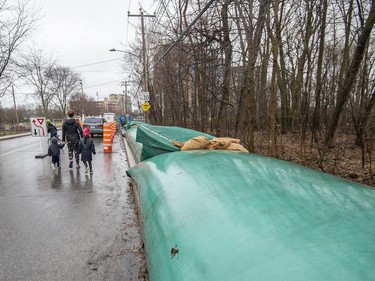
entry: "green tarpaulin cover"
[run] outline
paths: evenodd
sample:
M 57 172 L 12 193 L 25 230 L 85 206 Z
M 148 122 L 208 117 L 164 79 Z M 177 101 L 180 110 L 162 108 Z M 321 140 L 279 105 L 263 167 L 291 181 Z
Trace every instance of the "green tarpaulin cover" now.
M 179 127 L 169 126 L 161 126 L 151 125 L 140 122 L 130 122 L 128 125 L 128 129 L 129 133 L 124 133 L 138 161 L 139 162 L 163 153 L 179 151 L 179 147 L 173 145 L 172 141 L 185 142 L 192 138 L 199 136 L 204 136 L 212 140 L 214 137 L 208 134 L 193 130 Z
M 257 155 L 237 152 L 200 150 L 166 153 L 147 159 L 127 171 L 133 180 L 139 197 L 150 281 L 183 281 L 286 280 L 290 281 L 345 280 L 375 280 L 375 190 L 371 188 L 291 163 Z M 143 138 L 143 134 L 151 134 L 143 127 L 137 141 Z M 151 150 L 160 141 L 147 142 Z M 171 146 L 165 142 L 165 150 Z
M 140 162 L 141 161 L 142 153 L 142 144 L 136 142 L 137 126 L 135 125 L 131 126 L 133 127 L 129 126 L 129 127 L 124 134 L 124 135 L 131 150 L 132 155 L 136 163 Z

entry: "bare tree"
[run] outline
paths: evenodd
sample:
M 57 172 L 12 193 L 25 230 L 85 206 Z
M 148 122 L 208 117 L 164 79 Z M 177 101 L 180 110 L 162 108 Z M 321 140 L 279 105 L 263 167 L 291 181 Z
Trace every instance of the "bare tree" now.
M 322 81 L 323 63 L 324 49 L 326 33 L 326 22 L 327 18 L 328 0 L 320 0 L 319 10 L 319 14 L 323 16 L 320 24 L 319 45 L 318 57 L 317 66 L 316 80 L 315 97 L 315 104 L 313 117 L 312 124 L 312 129 L 313 139 L 317 142 L 317 138 L 316 134 L 320 127 L 321 109 L 321 103 Z
M 43 57 L 41 50 L 32 49 L 29 54 L 23 56 L 22 61 L 19 65 L 23 72 L 24 73 L 23 78 L 28 85 L 34 87 L 34 97 L 39 101 L 41 106 L 43 110 L 44 115 L 47 116 L 49 107 L 55 95 L 55 92 L 51 90 L 50 86 L 52 81 L 52 76 L 53 70 L 55 66 L 55 59 L 51 56 L 47 59 Z
M 364 26 L 360 33 L 357 45 L 352 59 L 349 67 L 345 74 L 345 78 L 341 87 L 339 87 L 337 94 L 337 102 L 334 113 L 332 121 L 329 128 L 325 143 L 328 148 L 334 146 L 334 138 L 338 125 L 342 110 L 348 99 L 352 87 L 355 82 L 356 77 L 361 63 L 363 58 L 364 53 L 368 45 L 368 41 L 370 37 L 371 32 L 375 23 L 375 1 L 373 1 L 368 17 Z
M 80 79 L 81 79 L 80 75 L 72 70 L 71 68 L 59 66 L 55 66 L 49 71 L 51 72 L 47 75 L 51 77 L 49 86 L 50 92 L 54 94 L 53 100 L 56 105 L 59 109 L 62 117 L 66 117 L 67 101 L 69 96 L 80 89 Z
M 265 24 L 266 16 L 270 8 L 271 0 L 265 0 L 260 3 L 257 20 L 253 34 L 249 33 L 247 37 L 248 49 L 248 62 L 246 74 L 247 76 L 247 105 L 249 112 L 248 139 L 248 149 L 251 153 L 255 151 L 254 142 L 255 118 L 255 114 L 254 114 L 256 106 L 255 105 L 255 83 L 254 79 L 255 71 L 256 67 L 255 66 L 260 50 L 261 39 Z
M 218 118 L 218 122 L 217 129 L 218 135 L 224 134 L 228 134 L 228 132 L 224 131 L 225 127 L 225 123 L 224 121 L 228 119 L 228 108 L 229 104 L 230 84 L 231 73 L 232 57 L 232 46 L 230 38 L 229 14 L 228 12 L 229 6 L 232 0 L 224 0 L 221 10 L 222 30 L 222 38 L 223 38 L 220 42 L 224 53 L 223 78 L 222 92 L 222 96 L 219 109 Z
M 87 94 L 80 92 L 82 91 L 77 91 L 70 96 L 69 106 L 70 110 L 74 111 L 75 115 L 80 116 L 84 114 L 90 114 L 96 111 L 97 110 L 97 106 L 93 98 L 90 98 Z
M 279 18 L 279 0 L 275 0 L 273 4 L 274 23 L 275 29 L 275 36 L 272 32 L 271 23 L 270 21 L 267 22 L 269 35 L 271 39 L 272 45 L 272 71 L 271 84 L 270 88 L 271 94 L 269 110 L 269 132 L 268 155 L 275 157 L 276 155 L 276 119 L 277 99 L 276 101 L 277 93 L 277 74 L 279 67 L 278 62 L 279 50 L 279 46 L 280 42 L 279 42 L 277 34 L 280 34 L 280 26 L 281 24 Z
M 31 1 L 16 1 L 0 0 L 0 97 L 2 97 L 16 78 L 15 71 L 15 64 L 17 52 L 20 48 L 21 44 L 30 36 L 35 26 L 37 19 L 37 14 L 31 5 Z

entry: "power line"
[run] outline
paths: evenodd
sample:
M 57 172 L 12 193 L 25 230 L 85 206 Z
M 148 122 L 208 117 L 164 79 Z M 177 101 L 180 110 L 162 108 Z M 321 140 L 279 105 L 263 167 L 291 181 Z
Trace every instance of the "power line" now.
M 117 60 L 124 59 L 122 58 L 123 57 L 104 61 L 97 62 L 89 64 L 77 66 L 73 66 L 72 68 L 80 68 L 82 67 L 94 65 L 108 62 Z
M 167 50 L 153 65 L 152 67 L 153 67 L 159 63 L 180 41 L 182 41 L 189 31 L 198 20 L 203 14 L 210 6 L 215 0 L 210 0 L 205 6 L 199 14 L 187 28 L 182 33 L 177 39 Z
M 117 80 L 113 80 L 113 81 L 100 84 L 89 86 L 85 86 L 84 88 L 86 89 L 96 87 L 105 85 L 109 84 L 113 84 L 113 83 L 121 81 L 123 79 L 119 79 Z
M 89 70 L 79 71 L 82 73 L 88 73 L 103 72 L 114 72 L 119 70 L 117 69 L 113 70 Z
M 177 16 L 178 11 L 176 10 L 175 9 L 175 14 L 172 19 L 168 11 L 168 7 L 171 0 L 168 0 L 168 3 L 165 3 L 164 0 L 161 0 L 160 2 L 160 6 L 159 10 L 161 10 L 156 14 L 160 14 L 159 17 L 161 19 L 156 22 L 156 21 L 151 29 L 151 33 L 153 33 L 156 28 L 156 25 L 160 25 L 164 28 L 166 32 L 169 25 L 170 27 L 172 23 L 173 25 L 173 21 L 172 20 L 176 19 L 178 15 Z M 161 20 L 163 16 L 166 12 L 166 14 L 169 20 L 168 26 L 166 26 L 161 24 Z

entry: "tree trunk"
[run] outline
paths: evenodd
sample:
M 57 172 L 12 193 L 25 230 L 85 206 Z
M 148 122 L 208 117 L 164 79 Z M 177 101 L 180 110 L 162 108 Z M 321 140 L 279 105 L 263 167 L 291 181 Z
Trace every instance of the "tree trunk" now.
M 313 33 L 313 6 L 312 1 L 308 0 L 304 2 L 308 9 L 306 12 L 307 14 L 306 25 L 302 28 L 306 30 L 304 35 L 303 42 L 303 48 L 302 53 L 298 60 L 298 63 L 296 76 L 293 80 L 292 87 L 291 86 L 292 92 L 292 115 L 293 130 L 296 130 L 296 127 L 303 126 L 302 123 L 303 122 L 301 117 L 305 112 L 302 111 L 305 102 L 302 97 L 305 66 L 310 50 L 309 49 L 310 40 Z
M 346 73 L 343 86 L 338 88 L 337 98 L 337 102 L 334 113 L 332 121 L 329 128 L 325 143 L 327 147 L 334 147 L 334 138 L 338 125 L 341 113 L 343 108 L 347 101 L 353 84 L 354 84 L 363 56 L 375 22 L 375 1 L 373 1 L 369 15 L 364 27 L 360 35 L 356 49 L 349 68 Z
M 366 105 L 364 114 L 359 123 L 358 129 L 355 131 L 357 131 L 356 140 L 356 144 L 360 144 L 362 147 L 364 142 L 363 139 L 364 138 L 363 136 L 366 129 L 367 124 L 370 117 L 375 104 L 375 89 L 373 89 L 373 91 L 371 95 L 371 97 L 367 105 Z
M 321 9 L 320 13 L 322 17 L 320 29 L 320 40 L 318 58 L 317 67 L 315 97 L 315 105 L 312 123 L 312 130 L 313 138 L 317 141 L 316 132 L 320 127 L 320 113 L 321 101 L 322 79 L 323 57 L 324 53 L 325 37 L 326 24 L 327 10 L 328 0 L 322 0 L 320 5 Z
M 247 87 L 248 85 L 247 93 L 248 97 L 247 102 L 249 113 L 248 136 L 248 149 L 250 153 L 255 151 L 254 143 L 255 115 L 254 116 L 255 109 L 255 85 L 254 79 L 255 65 L 259 51 L 261 38 L 265 23 L 266 16 L 269 11 L 271 0 L 266 0 L 260 3 L 258 18 L 255 30 L 254 37 L 248 39 L 249 58 L 249 62 L 247 72 Z
M 232 46 L 229 35 L 228 12 L 228 7 L 231 1 L 232 0 L 225 0 L 222 7 L 221 14 L 222 21 L 223 35 L 222 47 L 225 55 L 224 60 L 223 79 L 223 83 L 222 96 L 219 110 L 217 131 L 218 137 L 222 134 L 226 134 L 225 129 L 225 124 L 224 120 L 227 120 L 228 116 L 226 116 L 229 104 L 229 93 L 231 73 L 232 51 Z
M 276 157 L 276 117 L 277 99 L 276 101 L 277 82 L 276 77 L 277 79 L 278 65 L 278 58 L 279 42 L 277 36 L 273 36 L 271 27 L 269 21 L 268 28 L 271 39 L 272 45 L 272 49 L 273 63 L 272 67 L 271 88 L 271 96 L 269 108 L 269 135 L 268 152 L 269 156 Z M 278 16 L 279 12 L 278 6 L 279 4 L 279 0 L 275 0 L 273 5 L 274 17 L 275 32 L 276 34 L 280 32 L 280 24 Z
M 246 47 L 245 40 L 243 37 L 242 31 L 238 33 L 239 40 L 239 44 L 241 52 L 242 66 L 241 71 L 237 71 L 236 74 L 238 77 L 238 81 L 241 81 L 240 84 L 238 96 L 237 110 L 234 127 L 235 130 L 234 135 L 236 138 L 240 138 L 240 133 L 244 131 L 244 126 L 246 115 L 247 109 L 246 90 L 247 86 L 246 69 L 245 67 L 247 63 L 246 56 Z M 238 0 L 236 0 L 236 6 L 235 4 L 236 12 L 236 17 L 242 19 L 246 19 L 244 14 L 241 6 L 238 2 Z M 246 34 L 252 34 L 252 26 L 247 24 L 246 20 L 243 20 L 243 24 L 244 28 L 248 31 Z M 239 21 L 236 21 L 237 26 L 238 30 L 241 30 L 241 26 Z M 251 12 L 249 16 L 252 16 Z
M 279 48 L 279 55 L 280 63 L 278 66 L 278 70 L 276 74 L 277 75 L 276 79 L 280 93 L 280 112 L 281 132 L 286 133 L 290 128 L 290 108 L 289 99 L 287 91 L 286 80 L 287 66 L 286 68 L 285 58 L 282 41 L 281 26 L 279 26 L 275 31 L 276 40 L 277 40 Z M 285 3 L 286 2 L 282 1 L 281 6 L 281 10 L 280 15 L 282 15 Z M 280 23 L 283 21 L 280 17 Z

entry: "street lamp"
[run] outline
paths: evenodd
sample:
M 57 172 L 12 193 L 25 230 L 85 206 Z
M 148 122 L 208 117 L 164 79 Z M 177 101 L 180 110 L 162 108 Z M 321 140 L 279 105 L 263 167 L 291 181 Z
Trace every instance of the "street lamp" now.
M 127 54 L 131 56 L 135 56 L 137 55 L 128 51 L 120 50 L 113 48 L 108 50 L 111 52 L 121 52 Z
M 81 94 L 83 97 L 83 83 L 81 79 L 79 79 L 79 81 L 81 88 Z
M 118 50 L 114 48 L 110 49 L 109 50 L 109 51 L 114 52 L 120 52 L 129 53 L 127 52 L 122 50 Z
M 129 82 L 127 81 L 122 81 L 121 84 L 122 82 L 122 86 L 124 86 L 124 92 L 123 90 L 124 96 L 124 115 L 126 115 L 127 111 L 127 107 L 126 109 L 127 103 L 127 87 Z
M 143 73 L 144 87 L 144 91 L 147 92 L 148 92 L 148 76 L 147 69 L 146 56 L 145 47 L 143 43 Z M 122 52 L 128 54 L 132 56 L 134 56 L 136 55 L 127 51 L 121 50 L 120 50 L 113 48 L 111 49 L 109 49 L 109 51 L 114 52 Z M 144 43 L 144 40 L 143 41 Z

